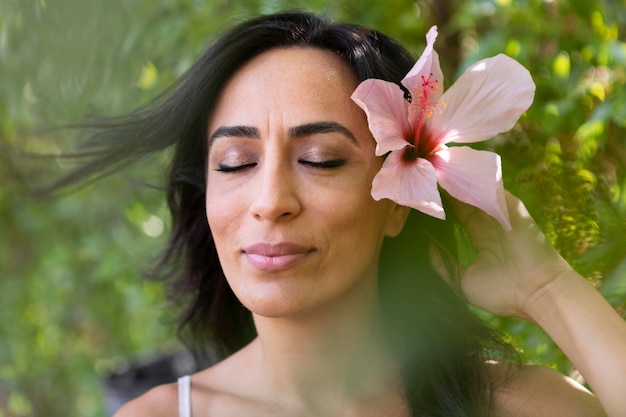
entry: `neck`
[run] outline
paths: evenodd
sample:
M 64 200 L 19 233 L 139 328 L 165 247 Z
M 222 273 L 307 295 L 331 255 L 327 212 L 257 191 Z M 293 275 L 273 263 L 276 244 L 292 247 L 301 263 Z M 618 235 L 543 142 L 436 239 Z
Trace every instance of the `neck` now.
M 363 409 L 372 414 L 372 405 L 385 408 L 388 416 L 389 409 L 405 403 L 401 399 L 403 390 L 400 378 L 399 366 L 391 354 L 385 341 L 379 304 L 376 296 L 366 298 L 357 296 L 354 301 L 342 300 L 341 305 L 325 306 L 317 311 L 295 317 L 273 318 L 255 316 L 255 322 L 259 336 L 253 344 L 257 358 L 273 392 L 280 392 L 282 400 L 288 399 L 288 406 L 307 409 L 307 414 L 331 415 L 336 413 L 350 416 L 348 404 L 358 405 L 359 411 L 353 415 L 365 415 Z

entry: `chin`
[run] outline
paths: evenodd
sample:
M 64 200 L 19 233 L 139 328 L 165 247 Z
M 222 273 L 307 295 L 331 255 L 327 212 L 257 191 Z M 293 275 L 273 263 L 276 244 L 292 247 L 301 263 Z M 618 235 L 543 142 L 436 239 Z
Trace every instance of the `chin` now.
M 256 303 L 250 307 L 246 306 L 255 316 L 271 319 L 292 318 L 305 315 L 316 309 L 310 305 L 294 305 L 294 303 L 281 303 L 276 302 L 272 303 Z
M 268 318 L 284 318 L 301 314 L 316 308 L 315 307 L 316 302 L 311 296 L 311 291 L 299 291 L 292 288 L 284 288 L 284 286 L 275 284 L 271 285 L 265 284 L 254 287 L 250 285 L 243 291 L 235 293 L 242 304 L 255 315 Z

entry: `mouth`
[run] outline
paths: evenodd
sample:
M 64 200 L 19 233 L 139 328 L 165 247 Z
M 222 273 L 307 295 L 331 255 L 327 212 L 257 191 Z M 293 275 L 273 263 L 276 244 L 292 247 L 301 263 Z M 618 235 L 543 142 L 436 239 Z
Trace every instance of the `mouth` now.
M 257 243 L 244 248 L 242 253 L 249 263 L 255 268 L 263 271 L 274 272 L 284 270 L 294 266 L 315 250 L 311 248 L 289 243 L 270 244 L 268 243 Z

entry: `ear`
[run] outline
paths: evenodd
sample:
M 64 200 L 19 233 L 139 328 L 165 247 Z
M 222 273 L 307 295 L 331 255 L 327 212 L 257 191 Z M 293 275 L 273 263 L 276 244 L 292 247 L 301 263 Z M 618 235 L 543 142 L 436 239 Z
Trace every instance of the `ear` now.
M 403 229 L 411 209 L 410 207 L 400 205 L 396 203 L 392 203 L 393 205 L 387 219 L 385 226 L 385 236 L 392 237 L 396 237 Z

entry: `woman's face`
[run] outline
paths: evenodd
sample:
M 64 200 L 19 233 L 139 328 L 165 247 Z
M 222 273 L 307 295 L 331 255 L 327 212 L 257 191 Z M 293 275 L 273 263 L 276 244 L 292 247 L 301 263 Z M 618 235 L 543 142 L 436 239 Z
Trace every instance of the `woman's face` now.
M 382 159 L 374 155 L 375 143 L 369 131 L 365 115 L 349 98 L 357 83 L 349 68 L 333 53 L 319 49 L 291 47 L 268 51 L 253 59 L 235 74 L 225 88 L 209 121 L 209 148 L 206 211 L 222 267 L 231 287 L 241 302 L 255 314 L 272 317 L 300 314 L 342 300 L 375 299 L 379 251 L 384 236 L 398 234 L 403 225 L 408 211 L 387 200 L 375 202 L 370 195 L 372 179 L 381 166 Z

